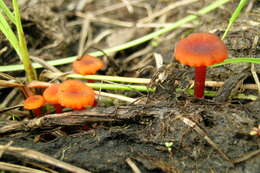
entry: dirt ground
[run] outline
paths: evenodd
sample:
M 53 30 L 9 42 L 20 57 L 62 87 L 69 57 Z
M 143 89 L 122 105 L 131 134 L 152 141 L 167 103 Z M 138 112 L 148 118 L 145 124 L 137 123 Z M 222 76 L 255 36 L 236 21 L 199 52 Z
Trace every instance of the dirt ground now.
M 116 100 L 99 102 L 95 108 L 82 111 L 69 111 L 62 114 L 56 114 L 46 115 L 37 119 L 27 119 L 29 113 L 20 108 L 7 111 L 0 111 L 0 154 L 1 162 L 11 163 L 49 172 L 85 172 L 70 166 L 74 165 L 87 171 L 99 173 L 139 173 L 189 173 L 193 172 L 204 173 L 260 173 L 260 137 L 248 134 L 260 124 L 260 101 L 257 89 L 244 89 L 241 84 L 255 84 L 251 69 L 251 64 L 245 63 L 236 63 L 208 69 L 207 80 L 211 81 L 224 82 L 223 86 L 207 86 L 206 90 L 218 92 L 216 96 L 203 99 L 197 99 L 184 92 L 176 92 L 176 88 L 186 89 L 190 87 L 189 81 L 193 79 L 193 69 L 179 64 L 172 56 L 176 42 L 189 33 L 198 32 L 210 32 L 222 37 L 232 12 L 238 6 L 238 1 L 231 1 L 196 20 L 182 26 L 153 40 L 125 50 L 109 54 L 110 58 L 102 57 L 107 66 L 97 74 L 149 78 L 154 79 L 151 85 L 156 87 L 156 92 L 151 93 L 128 91 L 106 91 L 113 93 L 126 95 L 135 98 L 140 98 L 139 104 L 129 104 Z M 31 1 L 25 0 L 20 2 L 21 6 L 22 20 L 29 49 L 31 55 L 47 61 L 76 55 L 84 49 L 91 52 L 116 46 L 143 36 L 180 19 L 199 10 L 213 1 L 207 0 L 200 1 L 192 0 L 177 1 L 135 0 L 46 0 Z M 259 37 L 260 33 L 260 2 L 256 0 L 250 0 L 224 41 L 229 51 L 229 57 L 260 57 Z M 23 101 L 21 93 L 9 88 L 0 88 L 0 101 L 6 105 L 2 109 L 18 105 Z M 0 65 L 18 64 L 19 60 L 6 40 L 1 36 L 1 51 Z M 26 152 L 14 148 L 17 147 L 34 150 L 69 164 L 70 169 L 61 166 L 55 161 L 37 154 L 37 158 L 29 157 Z M 154 53 L 157 53 L 163 57 L 163 65 L 160 69 L 156 68 Z M 72 70 L 70 65 L 57 66 L 63 72 Z M 24 74 L 20 71 L 7 73 L 13 76 L 22 78 Z M 260 65 L 255 65 L 255 70 L 259 77 Z M 10 120 L 15 115 L 20 117 L 20 121 Z M 160 73 L 165 77 L 159 81 Z M 248 97 L 237 97 L 241 93 Z M 87 130 L 81 126 L 88 124 Z M 11 140 L 10 149 L 6 146 Z M 87 31 L 82 33 L 82 27 Z M 42 69 L 36 71 L 41 74 Z

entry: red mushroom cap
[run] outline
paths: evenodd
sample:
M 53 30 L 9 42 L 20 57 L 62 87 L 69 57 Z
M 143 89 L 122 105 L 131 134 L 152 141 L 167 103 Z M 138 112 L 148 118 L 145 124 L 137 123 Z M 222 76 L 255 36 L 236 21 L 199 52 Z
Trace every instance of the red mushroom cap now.
M 24 109 L 31 110 L 37 109 L 44 105 L 45 101 L 43 97 L 40 95 L 35 95 L 28 97 L 24 102 L 23 107 L 24 105 Z
M 56 104 L 60 103 L 58 101 L 58 97 L 57 95 L 60 84 L 53 84 L 51 85 L 46 89 L 45 90 L 43 93 L 43 96 L 46 101 L 47 102 L 52 104 Z
M 222 40 L 219 39 L 216 35 L 208 33 L 194 33 L 183 39 L 176 44 L 175 53 L 176 60 L 183 64 L 196 67 L 203 66 L 209 66 L 223 61 L 227 58 L 228 54 L 227 48 L 225 46 Z
M 88 106 L 92 106 L 94 104 L 95 100 L 95 94 L 92 88 L 90 88 L 85 84 L 82 82 L 78 80 L 67 80 L 60 84 L 58 91 L 58 100 L 61 105 L 65 107 L 68 107 L 73 109 L 78 110 L 82 109 Z
M 79 74 L 86 75 L 95 74 L 96 72 L 102 68 L 103 68 L 104 64 L 100 59 L 92 56 L 87 55 L 85 56 L 84 56 L 80 59 L 73 62 L 73 66 L 72 67 L 74 72 Z

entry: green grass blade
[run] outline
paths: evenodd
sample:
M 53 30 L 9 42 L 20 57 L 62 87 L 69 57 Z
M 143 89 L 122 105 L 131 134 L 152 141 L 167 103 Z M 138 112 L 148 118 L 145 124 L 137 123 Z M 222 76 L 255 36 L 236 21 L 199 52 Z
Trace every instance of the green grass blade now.
M 246 58 L 235 58 L 227 59 L 222 63 L 211 66 L 209 67 L 215 67 L 227 64 L 234 63 L 244 62 L 249 63 L 260 64 L 260 58 L 248 58 L 244 57 Z M 4 66 L 0 66 L 1 68 L 0 67 L 0 72 L 4 72 L 17 71 L 23 70 L 23 65 L 18 65 L 19 64 L 15 65 L 10 65 Z M 42 66 L 41 65 L 37 63 L 33 63 L 34 68 L 42 68 Z M 57 61 L 59 62 L 60 60 L 56 60 L 54 61 L 50 61 L 48 62 L 52 65 L 57 65 Z M 65 60 L 70 59 L 75 57 L 73 56 L 74 57 L 64 58 Z M 66 61 L 65 64 L 67 64 Z
M 221 39 L 224 40 L 224 39 L 229 31 L 233 23 L 235 22 L 244 6 L 247 4 L 248 0 L 240 0 L 240 2 L 238 6 L 237 7 L 229 20 L 229 23 Z
M 6 5 L 3 1 L 4 0 L 0 0 L 0 8 L 3 12 L 9 19 L 14 25 L 15 23 L 15 18 L 13 14 Z
M 146 86 L 142 85 L 129 85 L 117 84 L 113 84 L 97 83 L 86 83 L 88 86 L 94 89 L 99 89 L 116 90 L 132 91 L 149 92 L 154 92 L 155 90 L 155 88 L 150 88 Z
M 216 64 L 209 67 L 215 67 L 225 65 L 225 64 L 238 63 L 244 62 L 249 63 L 260 64 L 260 57 L 258 58 L 235 58 L 227 59 L 222 63 Z
M 37 79 L 37 77 L 35 69 L 33 67 L 30 59 L 24 34 L 21 21 L 19 9 L 18 5 L 17 0 L 13 0 L 13 5 L 15 18 L 15 22 L 18 35 L 20 51 L 20 54 L 19 54 L 22 60 L 22 62 L 24 66 L 24 70 L 25 70 L 28 81 L 30 82 Z
M 146 78 L 142 78 L 126 77 L 116 76 L 100 75 L 87 75 L 73 74 L 70 74 L 66 75 L 67 78 L 80 79 L 95 80 L 110 81 L 116 82 L 131 83 L 145 84 L 149 84 L 151 81 L 151 79 Z M 56 75 L 53 73 L 52 73 L 52 74 Z
M 14 48 L 16 52 L 19 52 L 19 46 L 18 41 L 15 35 L 10 26 L 3 15 L 2 14 L 1 12 L 0 15 L 0 30 L 4 35 L 10 43 L 13 48 Z

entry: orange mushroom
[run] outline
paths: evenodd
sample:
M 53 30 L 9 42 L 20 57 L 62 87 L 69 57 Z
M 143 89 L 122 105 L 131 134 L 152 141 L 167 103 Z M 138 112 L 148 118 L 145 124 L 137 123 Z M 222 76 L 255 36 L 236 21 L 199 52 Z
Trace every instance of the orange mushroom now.
M 33 110 L 36 116 L 40 116 L 41 114 L 40 108 L 44 105 L 45 101 L 43 97 L 40 95 L 35 95 L 28 97 L 24 102 L 23 107 L 24 105 L 24 109 L 31 110 Z
M 61 105 L 65 107 L 71 108 L 75 110 L 79 110 L 84 109 L 84 108 L 89 106 L 93 106 L 95 102 L 95 94 L 92 88 L 90 88 L 85 84 L 82 82 L 78 80 L 67 80 L 60 84 L 58 91 L 58 100 Z
M 83 75 L 87 75 L 94 74 L 104 66 L 104 65 L 103 61 L 98 58 L 91 56 L 88 55 L 84 56 L 78 60 L 74 61 L 72 67 L 74 72 Z
M 227 49 L 222 40 L 219 39 L 216 35 L 208 33 L 194 33 L 183 39 L 176 44 L 175 51 L 175 56 L 178 61 L 183 64 L 196 67 L 195 68 L 195 81 L 194 96 L 198 98 L 203 98 L 204 94 L 205 83 L 206 73 L 206 67 L 215 64 L 219 63 L 223 61 L 227 58 L 228 54 L 228 53 Z
M 46 89 L 45 90 L 43 93 L 43 96 L 46 101 L 47 102 L 51 104 L 53 104 L 54 108 L 55 106 L 56 112 L 57 113 L 62 113 L 62 106 L 59 104 L 58 97 L 57 95 L 60 84 L 53 84 L 51 85 Z

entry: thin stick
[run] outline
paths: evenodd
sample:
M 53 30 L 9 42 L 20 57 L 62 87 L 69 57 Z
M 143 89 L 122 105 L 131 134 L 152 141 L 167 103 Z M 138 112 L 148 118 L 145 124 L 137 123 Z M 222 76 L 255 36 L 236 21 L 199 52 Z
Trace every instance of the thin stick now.
M 19 89 L 17 88 L 15 88 L 13 89 L 12 90 L 5 98 L 0 105 L 0 109 L 2 108 L 6 108 L 11 101 L 12 100 L 17 97 L 15 97 L 19 91 Z M 1 110 L 0 111 L 1 114 Z
M 124 101 L 131 103 L 134 103 L 138 100 L 133 98 L 132 98 L 121 95 L 113 94 L 99 91 L 95 91 L 95 92 L 97 95 L 107 97 L 116 99 Z
M 132 4 L 128 1 L 130 0 L 121 0 L 125 5 L 129 13 L 132 14 L 134 11 Z
M 253 64 L 251 64 L 251 72 L 255 82 L 258 90 L 258 94 L 260 95 L 260 82 L 257 74 L 255 69 L 255 65 Z M 257 36 L 255 36 L 252 46 L 252 49 L 256 51 L 256 48 L 258 43 L 259 37 Z
M 1 158 L 6 149 L 13 144 L 13 141 L 8 142 L 6 145 L 5 144 L 2 150 L 0 150 L 0 158 Z
M 8 163 L 4 162 L 0 162 L 0 170 L 11 171 L 22 173 L 49 173 L 44 171 L 43 171 L 36 169 L 31 168 L 19 165 Z
M 141 173 L 140 169 L 139 169 L 133 161 L 129 158 L 128 158 L 125 160 L 127 163 L 131 168 L 133 172 L 134 173 Z
M 46 163 L 50 164 L 57 167 L 61 168 L 74 173 L 91 173 L 88 171 L 72 165 L 56 159 L 54 158 L 34 150 L 29 149 L 25 148 L 8 146 L 7 149 L 5 145 L 0 145 L 0 151 L 3 150 L 4 150 L 5 153 L 15 156 L 20 156 L 32 159 Z
M 81 35 L 79 45 L 78 53 L 78 57 L 81 57 L 83 54 L 86 41 L 87 35 L 88 37 L 88 32 L 90 24 L 90 22 L 88 18 L 84 18 L 84 22 L 83 22 L 81 30 L 81 34 L 79 35 Z
M 40 64 L 45 68 L 53 72 L 60 73 L 61 71 L 54 66 L 49 64 L 47 64 L 49 63 L 40 58 L 32 56 L 30 56 L 30 60 L 31 59 L 35 62 L 39 63 Z
M 234 163 L 240 163 L 249 159 L 259 154 L 260 154 L 260 149 L 258 149 L 258 150 L 250 152 L 246 154 L 241 157 L 234 160 Z

